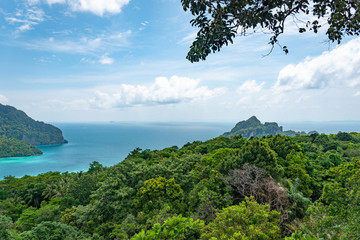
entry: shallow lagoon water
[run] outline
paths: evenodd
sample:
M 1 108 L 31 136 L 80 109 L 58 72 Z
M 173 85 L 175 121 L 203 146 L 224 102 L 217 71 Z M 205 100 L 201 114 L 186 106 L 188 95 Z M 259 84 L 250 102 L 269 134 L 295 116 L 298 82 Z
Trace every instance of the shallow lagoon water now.
M 9 175 L 20 177 L 26 175 L 35 175 L 50 171 L 58 171 L 62 172 L 87 170 L 91 162 L 97 161 L 106 166 L 110 166 L 120 162 L 134 149 L 138 147 L 144 149 L 161 149 L 175 145 L 181 147 L 188 142 L 199 140 L 204 141 L 218 136 L 232 127 L 233 124 L 199 123 L 120 123 L 94 124 L 82 124 L 58 123 L 54 124 L 61 129 L 65 138 L 70 142 L 67 144 L 55 145 L 37 146 L 43 151 L 43 155 L 28 157 L 6 158 L 0 159 L 0 179 Z

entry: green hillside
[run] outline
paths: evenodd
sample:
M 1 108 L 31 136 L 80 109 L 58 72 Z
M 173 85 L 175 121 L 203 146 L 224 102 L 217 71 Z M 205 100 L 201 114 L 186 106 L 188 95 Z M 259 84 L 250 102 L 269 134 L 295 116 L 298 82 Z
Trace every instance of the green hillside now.
M 20 140 L 12 138 L 2 137 L 0 135 L 0 158 L 7 157 L 15 157 L 30 156 L 42 154 L 42 151 L 30 144 Z
M 68 142 L 64 138 L 60 129 L 44 122 L 35 121 L 23 112 L 11 106 L 0 104 L 0 158 L 5 157 L 15 157 L 30 156 L 42 154 L 42 151 L 33 145 L 59 144 Z
M 296 132 L 291 130 L 287 131 L 283 131 L 283 130 L 282 126 L 280 126 L 275 122 L 266 122 L 263 124 L 254 116 L 253 116 L 247 120 L 242 121 L 237 123 L 233 129 L 229 132 L 224 133 L 223 136 L 228 137 L 237 136 L 235 135 L 240 135 L 245 138 L 256 137 L 261 137 L 271 135 L 276 136 L 274 135 L 279 134 L 287 136 L 295 136 L 296 134 L 303 135 L 307 133 L 303 132 Z
M 12 106 L 4 105 L 0 104 L 0 136 L 4 136 L 9 138 L 13 138 L 24 141 L 33 145 L 58 144 L 67 142 L 64 138 L 60 129 L 49 124 L 42 122 L 34 120 L 28 116 L 22 111 L 18 110 Z

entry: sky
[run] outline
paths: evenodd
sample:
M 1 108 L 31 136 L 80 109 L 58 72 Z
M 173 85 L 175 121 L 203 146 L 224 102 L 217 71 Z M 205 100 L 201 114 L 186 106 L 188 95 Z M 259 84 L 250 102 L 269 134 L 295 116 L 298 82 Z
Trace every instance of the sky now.
M 262 121 L 296 122 L 303 121 L 328 121 L 349 120 L 360 121 L 360 38 L 346 36 L 340 45 L 327 41 L 324 27 L 317 33 L 298 33 L 296 26 L 291 19 L 287 22 L 284 35 L 280 37 L 280 43 L 290 48 L 287 56 L 278 46 L 267 56 L 271 48 L 268 34 L 258 33 L 244 37 L 238 36 L 232 45 L 223 48 L 220 52 L 210 55 L 206 61 L 191 63 L 185 58 L 192 41 L 196 38 L 197 29 L 190 24 L 191 14 L 183 10 L 181 0 L 0 0 L 0 103 L 13 106 L 24 111 L 32 118 L 47 122 L 97 122 L 120 121 L 155 122 L 237 122 L 255 115 Z

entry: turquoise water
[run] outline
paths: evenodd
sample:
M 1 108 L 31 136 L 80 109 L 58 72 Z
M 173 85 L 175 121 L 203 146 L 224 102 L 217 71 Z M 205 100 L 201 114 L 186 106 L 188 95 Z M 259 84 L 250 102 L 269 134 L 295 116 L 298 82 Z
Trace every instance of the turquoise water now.
M 174 124 L 155 123 L 149 124 L 119 123 L 97 124 L 69 124 L 59 123 L 55 125 L 61 129 L 65 138 L 69 141 L 69 143 L 60 145 L 39 147 L 44 153 L 43 155 L 28 157 L 6 158 L 0 159 L 0 180 L 5 176 L 12 175 L 18 177 L 29 175 L 35 175 L 50 171 L 58 171 L 62 172 L 87 170 L 91 162 L 97 161 L 106 166 L 110 166 L 120 162 L 134 149 L 138 147 L 145 149 L 161 149 L 176 145 L 180 147 L 189 142 L 197 140 L 204 141 L 216 137 L 229 130 L 233 124 L 218 124 L 208 123 L 202 124 L 198 123 Z
M 220 124 L 214 123 L 153 123 L 151 124 L 137 123 L 79 124 L 59 123 L 55 126 L 61 128 L 65 137 L 70 143 L 60 145 L 39 147 L 44 153 L 43 155 L 30 157 L 8 158 L 0 159 L 0 180 L 5 176 L 12 175 L 18 177 L 29 175 L 35 175 L 50 171 L 58 171 L 62 172 L 87 170 L 91 162 L 97 161 L 106 166 L 110 166 L 120 162 L 134 149 L 138 147 L 145 149 L 161 149 L 176 145 L 180 147 L 189 142 L 197 140 L 203 141 L 216 137 L 229 130 L 236 124 L 232 123 L 224 123 Z M 315 130 L 321 133 L 336 133 L 339 131 L 344 131 L 349 132 L 353 131 L 360 132 L 360 122 L 303 122 L 301 123 L 281 123 L 285 130 L 291 129 L 297 131 L 307 131 Z

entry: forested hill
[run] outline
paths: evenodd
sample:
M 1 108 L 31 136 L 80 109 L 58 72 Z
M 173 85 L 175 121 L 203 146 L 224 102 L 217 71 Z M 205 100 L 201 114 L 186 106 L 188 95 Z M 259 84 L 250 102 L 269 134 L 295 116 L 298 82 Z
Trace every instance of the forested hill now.
M 0 136 L 0 158 L 9 157 L 21 157 L 38 155 L 42 154 L 42 151 L 36 147 L 30 144 L 18 139 L 4 137 Z
M 173 240 L 177 239 L 206 240 L 236 239 L 279 240 L 336 240 L 360 239 L 360 187 L 360 133 L 346 133 L 340 132 L 336 134 L 324 134 L 298 135 L 291 137 L 280 135 L 246 139 L 240 136 L 215 138 L 205 142 L 197 141 L 185 144 L 181 149 L 175 146 L 159 150 L 148 150 L 134 149 L 124 160 L 112 167 L 104 167 L 98 162 L 91 163 L 88 171 L 68 173 L 50 172 L 34 176 L 25 176 L 21 178 L 7 176 L 0 183 L 0 239 L 16 239 L 20 240 L 39 239 L 116 240 L 120 239 L 143 240 Z
M 275 122 L 266 122 L 263 124 L 254 116 L 253 116 L 247 120 L 242 121 L 237 123 L 233 129 L 229 132 L 225 132 L 222 136 L 229 137 L 240 135 L 245 138 L 256 137 L 261 137 L 271 135 L 276 136 L 274 135 L 279 134 L 287 136 L 294 136 L 297 134 L 303 135 L 307 133 L 303 132 L 296 132 L 291 130 L 287 131 L 283 131 L 283 130 L 282 126 L 277 126 L 279 125 Z
M 14 107 L 0 104 L 0 136 L 21 140 L 34 145 L 55 144 L 65 143 L 66 141 L 64 138 L 60 129 L 52 125 L 37 121 L 34 120 L 28 116 L 22 111 L 18 110 Z

